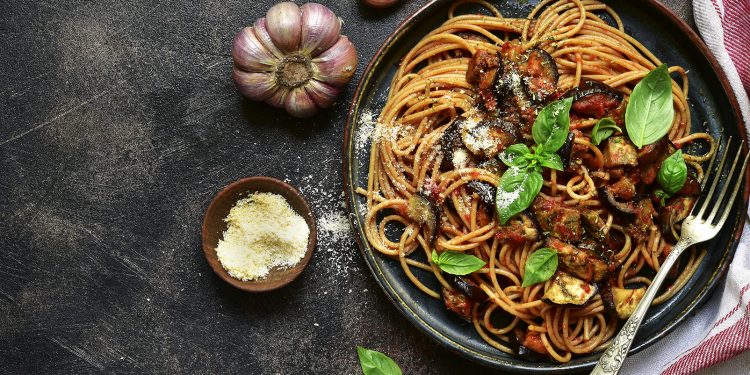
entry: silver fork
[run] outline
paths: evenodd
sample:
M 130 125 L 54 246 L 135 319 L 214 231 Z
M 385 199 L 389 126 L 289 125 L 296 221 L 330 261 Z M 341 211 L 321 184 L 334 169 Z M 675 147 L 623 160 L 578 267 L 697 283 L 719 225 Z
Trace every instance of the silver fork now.
M 738 174 L 734 174 L 742 151 L 743 141 L 737 151 L 731 169 L 727 175 L 725 183 L 718 196 L 714 195 L 726 161 L 732 139 L 730 137 L 720 163 L 714 175 L 710 176 L 718 152 L 713 155 L 702 183 L 702 189 L 712 177 L 713 182 L 703 201 L 697 200 L 690 214 L 682 223 L 680 239 L 668 255 L 636 309 L 606 350 L 593 370 L 591 374 L 596 375 L 618 373 L 644 317 L 666 276 L 679 257 L 689 246 L 709 240 L 716 236 L 728 217 L 742 184 L 744 172 L 747 165 L 750 154 L 745 157 Z M 737 178 L 731 196 L 725 204 L 724 200 L 733 178 Z M 724 211 L 715 223 L 716 216 L 720 209 Z M 706 212 L 710 207 L 710 212 L 705 216 Z

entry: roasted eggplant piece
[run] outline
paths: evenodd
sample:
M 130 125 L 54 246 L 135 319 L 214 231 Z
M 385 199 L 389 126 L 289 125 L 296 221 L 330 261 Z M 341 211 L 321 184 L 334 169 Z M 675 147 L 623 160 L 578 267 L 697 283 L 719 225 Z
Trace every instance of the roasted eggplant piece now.
M 618 136 L 616 137 L 610 137 L 607 141 L 603 153 L 605 166 L 609 168 L 613 168 L 625 166 L 637 166 L 638 164 L 637 151 L 635 146 L 623 136 Z
M 574 132 L 569 132 L 565 142 L 561 148 L 556 152 L 561 159 L 563 165 L 563 169 L 566 170 L 570 167 L 571 155 L 573 148 L 575 136 Z
M 512 132 L 516 129 L 510 124 L 505 124 L 502 120 L 496 117 L 470 117 L 463 121 L 459 125 L 461 138 L 465 147 L 475 155 L 485 159 L 493 158 L 510 145 L 517 143 L 516 138 Z
M 477 285 L 475 281 L 468 277 L 464 277 L 455 275 L 448 275 L 447 281 L 460 292 L 466 296 L 472 301 L 475 302 L 480 303 L 484 301 L 488 298 L 487 294 Z
M 606 199 L 605 201 L 608 206 L 622 213 L 630 215 L 635 215 L 637 207 L 635 203 L 631 201 L 629 202 L 619 202 L 613 195 L 609 189 L 605 188 L 600 188 L 599 190 L 600 194 L 604 195 Z
M 553 238 L 548 238 L 546 242 L 546 246 L 551 248 L 557 250 L 560 264 L 568 273 L 586 282 L 599 282 L 607 276 L 609 269 L 608 263 L 595 252 L 579 248 Z
M 611 292 L 615 309 L 619 318 L 627 320 L 634 311 L 647 291 L 647 287 L 643 287 L 635 289 L 627 289 L 611 286 Z
M 646 184 L 652 184 L 655 180 L 662 163 L 667 157 L 673 153 L 676 148 L 671 143 L 667 136 L 653 143 L 644 146 L 638 153 L 638 162 L 641 180 Z
M 612 293 L 612 283 L 615 281 L 611 279 L 598 283 L 599 291 L 604 306 L 606 311 L 613 315 L 617 315 L 617 311 L 615 307 L 614 299 Z
M 606 222 L 600 216 L 596 211 L 586 209 L 581 212 L 581 216 L 584 228 L 589 235 L 599 241 L 605 241 L 607 233 L 605 232 Z
M 431 245 L 437 237 L 437 231 L 440 218 L 440 207 L 432 197 L 419 192 L 410 197 L 407 204 L 407 215 L 414 221 L 421 224 L 425 227 L 425 238 Z
M 481 90 L 484 89 L 490 89 L 495 82 L 497 74 L 502 72 L 502 61 L 497 53 L 482 49 L 478 49 L 469 61 L 467 69 L 466 78 L 467 82 L 474 85 Z
M 496 193 L 496 187 L 488 182 L 473 180 L 466 184 L 470 189 L 478 195 L 481 201 L 490 206 L 494 206 Z M 484 169 L 500 177 L 506 168 L 504 164 L 497 158 L 490 158 L 478 164 L 477 167 Z
M 525 76 L 523 80 L 524 86 L 529 97 L 536 102 L 543 102 L 556 92 L 559 75 L 558 69 L 553 57 L 544 50 L 537 48 L 533 48 L 527 54 L 526 61 L 522 63 L 519 69 Z
M 559 199 L 549 198 L 539 195 L 534 201 L 531 206 L 531 210 L 536 218 L 541 229 L 545 232 L 564 241 L 573 241 L 580 238 L 583 230 L 580 221 L 580 212 L 576 209 L 564 207 Z
M 442 292 L 443 301 L 446 308 L 465 320 L 470 321 L 471 319 L 471 314 L 474 302 L 467 296 L 459 291 L 452 291 L 443 287 Z
M 564 272 L 558 272 L 549 287 L 545 292 L 542 298 L 544 302 L 565 306 L 582 306 L 589 302 L 597 292 L 598 288 L 596 284 L 592 284 Z
M 678 197 L 669 200 L 664 208 L 659 211 L 658 218 L 658 222 L 661 228 L 662 233 L 666 235 L 668 239 L 677 242 L 680 236 L 674 231 L 674 225 L 687 217 L 692 209 L 697 199 L 694 197 Z
M 636 206 L 635 221 L 635 225 L 637 229 L 645 234 L 654 223 L 653 218 L 657 216 L 656 211 L 654 207 L 651 199 L 643 199 L 638 202 Z
M 536 213 L 541 228 L 552 236 L 560 239 L 564 241 L 573 241 L 579 239 L 582 234 L 580 212 L 573 208 L 559 207 L 549 212 L 540 213 Z
M 441 139 L 441 149 L 444 156 L 441 165 L 441 169 L 445 171 L 464 168 L 468 167 L 474 163 L 473 156 L 463 144 L 461 137 L 460 126 L 461 122 L 466 121 L 466 118 L 462 116 L 457 119 L 445 130 Z
M 564 95 L 567 97 L 573 96 L 574 100 L 571 108 L 573 112 L 594 118 L 603 118 L 610 112 L 621 106 L 623 99 L 623 94 L 615 90 L 606 84 L 592 80 L 584 80 L 578 87 L 569 91 Z
M 682 196 L 695 196 L 700 195 L 701 191 L 700 181 L 698 180 L 695 169 L 689 168 L 686 180 L 681 190 L 677 192 L 677 195 Z
M 478 195 L 479 198 L 482 202 L 491 206 L 494 205 L 495 196 L 497 191 L 495 186 L 484 181 L 480 181 L 472 180 L 466 184 L 469 189 Z
M 616 199 L 623 200 L 627 201 L 632 200 L 636 193 L 636 186 L 630 178 L 626 176 L 622 178 L 613 184 L 607 187 L 607 188 Z
M 478 100 L 483 107 L 490 111 L 496 111 L 499 99 L 494 90 L 494 86 L 499 76 L 503 75 L 503 63 L 500 55 L 481 49 L 476 51 L 469 61 L 466 77 L 468 82 L 476 86 L 478 94 Z
M 579 242 L 576 246 L 580 249 L 587 250 L 585 251 L 590 251 L 601 256 L 606 261 L 603 255 L 605 254 L 604 244 L 598 241 L 591 238 L 585 238 Z
M 538 333 L 517 328 L 509 335 L 509 347 L 520 357 L 531 362 L 539 362 L 545 360 L 547 354 L 548 354 Z
M 534 218 L 523 212 L 510 219 L 506 225 L 499 225 L 496 229 L 495 237 L 500 240 L 507 240 L 517 243 L 521 243 L 525 241 L 538 241 L 541 237 L 541 232 L 538 223 Z

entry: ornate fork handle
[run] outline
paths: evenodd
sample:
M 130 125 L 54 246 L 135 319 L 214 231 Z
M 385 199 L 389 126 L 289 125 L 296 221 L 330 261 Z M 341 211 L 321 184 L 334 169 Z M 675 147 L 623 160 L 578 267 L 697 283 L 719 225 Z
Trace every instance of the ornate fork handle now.
M 633 340 L 653 300 L 656 296 L 669 271 L 684 250 L 694 243 L 684 235 L 670 252 L 660 269 L 657 273 L 647 291 L 637 307 L 610 345 L 605 351 L 591 374 L 594 375 L 617 374 L 619 371 L 626 357 Z

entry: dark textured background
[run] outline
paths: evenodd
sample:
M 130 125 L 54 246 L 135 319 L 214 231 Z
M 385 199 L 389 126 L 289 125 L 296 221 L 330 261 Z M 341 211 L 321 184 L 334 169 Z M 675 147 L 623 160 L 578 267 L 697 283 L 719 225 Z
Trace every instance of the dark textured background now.
M 0 373 L 172 372 L 269 374 L 285 373 L 359 373 L 354 346 L 361 345 L 388 352 L 408 374 L 489 373 L 430 342 L 397 313 L 370 275 L 351 238 L 320 233 L 320 244 L 309 267 L 296 282 L 279 291 L 256 295 L 235 291 L 213 274 L 202 256 L 200 240 L 201 217 L 214 193 L 229 182 L 248 175 L 267 175 L 285 179 L 300 187 L 319 217 L 342 211 L 341 144 L 347 109 L 355 84 L 350 84 L 335 107 L 308 121 L 298 121 L 277 110 L 243 100 L 232 85 L 229 48 L 236 31 L 264 14 L 274 1 L 113 1 L 55 0 L 40 2 L 0 1 L 0 244 Z M 357 45 L 360 61 L 355 83 L 385 36 L 426 1 L 409 1 L 386 11 L 371 11 L 354 0 L 324 2 L 345 20 L 343 31 Z M 690 1 L 672 0 L 665 2 L 692 25 Z

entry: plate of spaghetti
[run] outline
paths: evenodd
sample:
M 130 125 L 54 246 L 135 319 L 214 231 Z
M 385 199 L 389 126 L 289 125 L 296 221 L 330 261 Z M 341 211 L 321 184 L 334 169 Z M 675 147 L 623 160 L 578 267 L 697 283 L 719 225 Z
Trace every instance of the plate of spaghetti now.
M 679 235 L 681 223 L 702 192 L 704 169 L 710 159 L 721 156 L 727 137 L 746 139 L 735 100 L 721 71 L 698 37 L 681 21 L 655 1 L 643 0 L 609 5 L 593 0 L 547 0 L 522 4 L 480 1 L 433 1 L 403 23 L 386 41 L 366 70 L 353 100 L 344 140 L 345 190 L 357 241 L 374 276 L 396 307 L 419 329 L 453 351 L 483 364 L 511 371 L 573 372 L 592 368 L 599 355 L 632 312 Z M 665 335 L 708 297 L 731 260 L 741 231 L 741 217 L 748 195 L 745 188 L 744 203 L 717 238 L 684 254 L 652 307 L 631 350 L 637 352 Z

